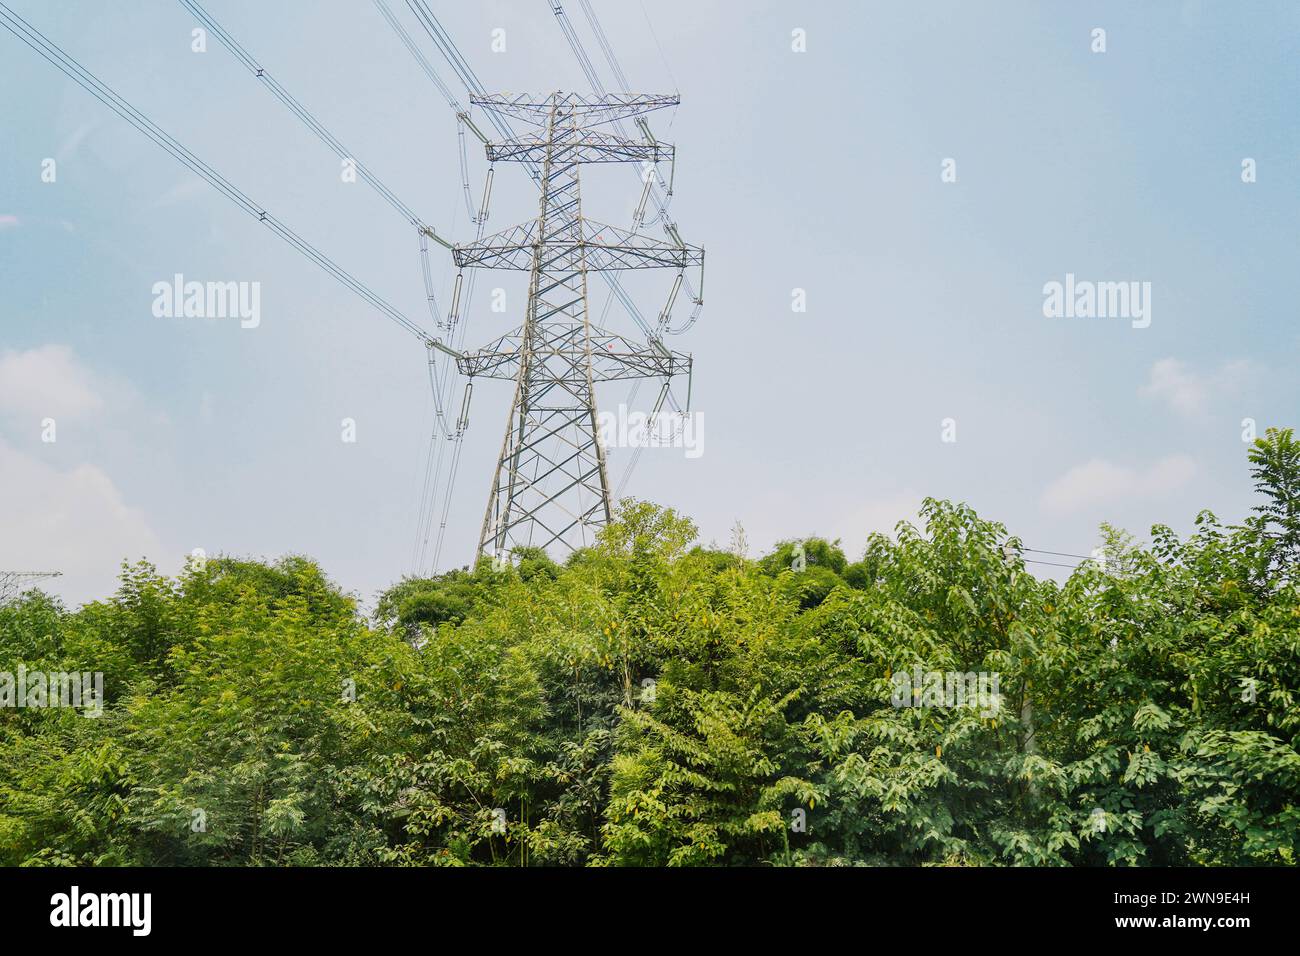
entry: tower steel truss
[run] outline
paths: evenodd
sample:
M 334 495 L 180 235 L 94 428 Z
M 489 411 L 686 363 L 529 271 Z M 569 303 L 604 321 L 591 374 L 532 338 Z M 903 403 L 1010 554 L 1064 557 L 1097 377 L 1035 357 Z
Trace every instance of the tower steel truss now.
M 0 571 L 0 604 L 18 596 L 25 586 L 29 586 L 38 581 L 61 576 L 62 572 L 54 571 Z
M 584 95 L 558 92 L 543 96 L 499 94 L 471 98 L 472 104 L 528 125 L 532 131 L 511 140 L 486 144 L 488 160 L 533 163 L 539 168 L 541 191 L 539 215 L 535 220 L 452 249 L 459 268 L 493 268 L 531 272 L 524 324 L 480 349 L 456 355 L 458 368 L 463 375 L 514 380 L 515 391 L 482 525 L 478 554 L 502 559 L 521 546 L 573 549 L 591 543 L 594 530 L 611 519 L 611 500 L 604 448 L 599 434 L 594 386 L 596 382 L 690 374 L 691 356 L 670 350 L 654 335 L 644 346 L 592 324 L 589 317 L 587 275 L 592 271 L 703 266 L 703 250 L 681 242 L 674 227 L 666 231 L 674 241 L 666 242 L 584 218 L 582 213 L 579 168 L 584 163 L 630 162 L 653 163 L 673 157 L 673 148 L 648 135 L 638 141 L 601 127 L 678 103 L 678 97 L 634 94 Z

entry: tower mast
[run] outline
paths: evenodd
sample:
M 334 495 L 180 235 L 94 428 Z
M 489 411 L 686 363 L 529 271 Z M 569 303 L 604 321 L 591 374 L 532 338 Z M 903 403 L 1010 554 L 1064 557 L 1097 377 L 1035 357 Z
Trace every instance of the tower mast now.
M 678 97 L 635 94 L 584 95 L 558 92 L 543 96 L 501 94 L 470 98 L 473 104 L 531 125 L 534 133 L 486 145 L 488 160 L 532 163 L 540 168 L 541 196 L 537 219 L 452 250 L 457 267 L 529 270 L 529 290 L 523 325 L 481 349 L 457 357 L 461 374 L 515 380 L 515 391 L 480 533 L 478 553 L 501 560 L 520 547 L 573 549 L 589 544 L 594 531 L 611 520 L 612 505 L 595 399 L 595 382 L 689 373 L 691 356 L 666 349 L 656 336 L 643 346 L 591 324 L 588 311 L 587 272 L 644 268 L 685 268 L 703 263 L 703 250 L 678 241 L 664 242 L 588 219 L 582 214 L 579 166 L 588 162 L 655 162 L 673 157 L 673 147 L 648 137 L 638 141 L 601 128 L 678 102 Z

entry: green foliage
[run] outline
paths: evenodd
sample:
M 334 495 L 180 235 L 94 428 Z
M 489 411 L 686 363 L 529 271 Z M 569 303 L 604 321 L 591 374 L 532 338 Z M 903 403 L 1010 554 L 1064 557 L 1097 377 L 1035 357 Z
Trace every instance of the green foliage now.
M 849 564 L 836 541 L 786 541 L 758 560 L 694 546 L 695 526 L 670 510 L 628 500 L 596 543 L 558 564 L 535 549 L 431 578 L 405 578 L 379 597 L 372 623 L 305 557 L 266 563 L 221 557 L 171 580 L 144 564 L 124 567 L 115 597 L 71 611 L 35 591 L 0 609 L 0 670 L 102 671 L 106 698 L 102 717 L 59 708 L 0 708 L 0 864 L 197 865 L 1295 865 L 1300 836 L 1300 592 L 1294 584 L 1300 451 L 1290 432 L 1269 431 L 1249 455 L 1265 503 L 1243 526 L 1226 528 L 1205 512 L 1185 541 L 1157 526 L 1148 548 L 1107 526 L 1104 565 L 1086 562 L 1062 586 L 1029 574 L 1006 530 L 962 505 L 927 500 L 919 524 L 870 538 L 860 560 Z M 908 682 L 927 673 L 996 677 L 996 694 L 959 704 Z
M 1295 581 L 1296 569 L 1300 564 L 1300 440 L 1295 437 L 1292 429 L 1268 428 L 1264 436 L 1256 440 L 1249 453 L 1252 474 L 1256 490 L 1266 498 L 1257 508 L 1257 527 L 1264 543 L 1268 571 Z

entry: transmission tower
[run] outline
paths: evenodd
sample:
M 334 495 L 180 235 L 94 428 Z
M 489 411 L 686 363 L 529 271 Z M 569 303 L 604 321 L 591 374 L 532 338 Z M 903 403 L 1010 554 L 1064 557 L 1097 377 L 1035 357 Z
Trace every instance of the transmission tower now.
M 62 572 L 53 571 L 41 572 L 34 572 L 0 571 L 0 605 L 16 596 L 23 590 L 22 585 L 33 583 L 40 580 L 61 576 Z
M 585 95 L 558 92 L 543 96 L 500 94 L 471 97 L 471 104 L 529 125 L 529 134 L 486 144 L 487 160 L 530 163 L 540 171 L 540 212 L 536 219 L 472 243 L 454 246 L 453 257 L 458 268 L 495 268 L 531 272 L 524 324 L 480 349 L 457 355 L 458 370 L 466 375 L 515 381 L 515 391 L 482 525 L 478 553 L 500 559 L 522 546 L 573 549 L 589 543 L 594 530 L 611 519 L 611 500 L 604 449 L 598 430 L 594 384 L 610 381 L 663 376 L 665 393 L 672 375 L 690 373 L 691 356 L 667 349 L 656 334 L 643 346 L 592 324 L 588 312 L 587 272 L 633 269 L 703 267 L 703 249 L 682 243 L 674 225 L 666 224 L 669 243 L 591 220 L 582 215 L 579 168 L 584 163 L 635 162 L 652 165 L 673 157 L 673 147 L 655 140 L 642 120 L 643 139 L 631 139 L 607 127 L 680 102 L 678 97 L 634 94 Z

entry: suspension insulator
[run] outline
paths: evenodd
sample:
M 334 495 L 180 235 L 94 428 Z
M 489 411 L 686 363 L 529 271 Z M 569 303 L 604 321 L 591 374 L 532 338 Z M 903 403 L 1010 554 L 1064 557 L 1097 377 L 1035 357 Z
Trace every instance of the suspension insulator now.
M 469 422 L 469 410 L 472 393 L 472 388 L 473 384 L 470 380 L 466 385 L 461 408 L 456 424 L 456 428 L 457 434 L 462 434 L 468 426 Z
M 648 177 L 645 181 L 642 194 L 640 200 L 633 217 L 634 223 L 639 225 L 644 219 L 645 211 L 653 181 Z
M 451 307 L 448 317 L 448 325 L 451 326 L 458 320 L 463 276 L 463 272 L 458 272 L 454 282 Z
M 660 314 L 659 321 L 661 327 L 667 323 L 670 317 L 675 301 L 684 279 L 683 273 L 678 273 L 676 277 L 668 298 L 667 302 Z
M 487 173 L 482 203 L 478 220 L 479 223 L 486 222 L 489 214 L 489 208 L 494 172 L 494 168 L 490 167 Z

